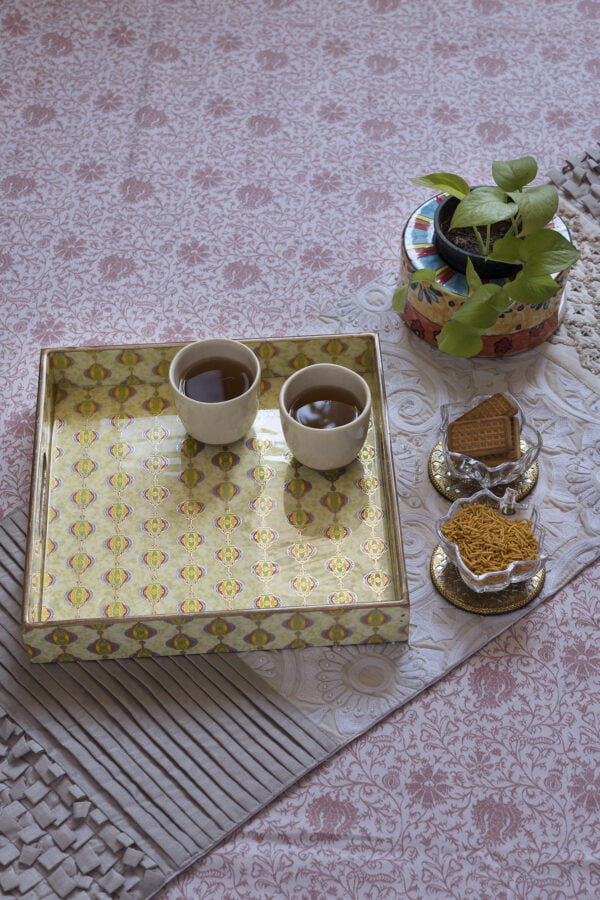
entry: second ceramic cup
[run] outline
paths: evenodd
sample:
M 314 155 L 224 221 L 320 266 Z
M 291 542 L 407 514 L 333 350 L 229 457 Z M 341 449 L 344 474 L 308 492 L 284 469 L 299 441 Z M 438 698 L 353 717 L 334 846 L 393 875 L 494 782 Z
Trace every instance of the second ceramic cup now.
M 284 435 L 287 445 L 297 460 L 308 467 L 323 470 L 335 469 L 348 465 L 353 461 L 364 444 L 368 431 L 371 413 L 371 394 L 367 383 L 361 376 L 346 367 L 334 364 L 325 363 L 310 365 L 296 372 L 287 379 L 280 392 L 279 400 L 280 416 Z
M 209 339 L 187 345 L 177 352 L 170 365 L 169 378 L 177 412 L 189 434 L 203 443 L 222 445 L 235 442 L 247 433 L 255 420 L 259 405 L 260 381 L 261 371 L 259 361 L 251 349 L 241 342 L 225 339 Z

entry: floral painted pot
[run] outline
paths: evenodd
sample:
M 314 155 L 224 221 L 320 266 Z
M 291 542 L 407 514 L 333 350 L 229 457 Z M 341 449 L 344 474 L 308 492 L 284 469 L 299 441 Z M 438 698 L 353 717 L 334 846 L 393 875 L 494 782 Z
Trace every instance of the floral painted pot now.
M 430 268 L 436 271 L 435 283 L 417 282 L 410 285 L 402 318 L 412 331 L 430 344 L 437 346 L 436 339 L 442 328 L 468 296 L 468 287 L 465 275 L 451 268 L 437 252 L 434 235 L 434 218 L 436 209 L 447 195 L 440 194 L 430 198 L 415 210 L 406 224 L 402 238 L 402 251 L 399 284 L 406 284 L 411 274 L 420 269 Z M 483 347 L 477 357 L 502 357 L 516 354 L 535 347 L 556 331 L 562 316 L 568 268 L 553 276 L 560 286 L 556 294 L 541 305 L 518 304 L 500 316 L 495 324 L 483 336 Z M 570 241 L 570 232 L 561 218 L 555 215 L 550 226 Z M 508 279 L 492 279 L 501 285 Z

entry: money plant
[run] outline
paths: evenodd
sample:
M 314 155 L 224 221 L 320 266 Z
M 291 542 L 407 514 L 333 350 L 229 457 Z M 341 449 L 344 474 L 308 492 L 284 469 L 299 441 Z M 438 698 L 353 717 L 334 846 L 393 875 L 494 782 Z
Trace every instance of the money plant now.
M 570 267 L 579 257 L 579 252 L 568 239 L 548 226 L 558 209 L 559 197 L 555 187 L 548 184 L 532 185 L 539 169 L 535 159 L 529 155 L 518 159 L 494 162 L 492 166 L 493 185 L 473 188 L 460 176 L 449 173 L 435 173 L 410 179 L 415 183 L 449 195 L 458 201 L 445 237 L 452 242 L 453 230 L 458 229 L 464 235 L 466 229 L 473 233 L 475 252 L 486 260 L 511 264 L 516 275 L 503 283 L 482 280 L 471 258 L 467 259 L 465 274 L 469 291 L 468 296 L 445 325 L 437 337 L 437 344 L 442 351 L 455 356 L 468 357 L 477 355 L 483 346 L 482 335 L 495 324 L 499 316 L 517 304 L 541 305 L 550 299 L 560 288 L 553 275 Z M 394 293 L 393 307 L 403 313 L 409 287 L 416 282 L 435 283 L 435 270 L 424 268 L 410 274 L 408 283 L 399 287 Z

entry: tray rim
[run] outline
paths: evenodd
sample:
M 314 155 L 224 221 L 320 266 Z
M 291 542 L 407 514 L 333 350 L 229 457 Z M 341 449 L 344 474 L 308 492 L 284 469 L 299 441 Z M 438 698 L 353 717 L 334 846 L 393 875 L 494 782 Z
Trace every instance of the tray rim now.
M 381 465 L 384 498 L 388 520 L 390 568 L 394 584 L 400 595 L 397 600 L 360 602 L 336 606 L 321 604 L 288 606 L 271 609 L 204 610 L 187 614 L 174 611 L 166 613 L 108 618 L 98 616 L 56 620 L 52 623 L 27 619 L 27 598 L 31 591 L 35 568 L 36 545 L 44 541 L 45 531 L 40 530 L 46 521 L 48 468 L 43 445 L 43 429 L 47 380 L 50 372 L 49 361 L 51 354 L 132 350 L 181 348 L 193 341 L 153 342 L 126 344 L 96 344 L 40 348 L 34 439 L 28 510 L 29 520 L 26 545 L 21 616 L 21 629 L 25 632 L 42 629 L 59 628 L 94 627 L 101 624 L 108 630 L 112 625 L 141 622 L 164 622 L 175 619 L 185 621 L 237 617 L 241 616 L 263 621 L 270 617 L 290 614 L 309 609 L 314 613 L 321 612 L 339 616 L 351 611 L 390 608 L 409 608 L 410 604 L 396 485 L 380 339 L 377 332 L 361 331 L 337 333 L 326 332 L 296 335 L 262 336 L 235 338 L 243 343 L 269 343 L 314 340 L 367 338 L 371 340 L 374 352 L 373 375 L 376 381 L 379 404 Z

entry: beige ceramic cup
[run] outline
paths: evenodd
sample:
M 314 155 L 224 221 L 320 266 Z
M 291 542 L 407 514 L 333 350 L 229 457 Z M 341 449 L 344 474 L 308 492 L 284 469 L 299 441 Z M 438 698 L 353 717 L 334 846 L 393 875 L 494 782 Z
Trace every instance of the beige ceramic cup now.
M 279 401 L 280 415 L 284 437 L 290 450 L 299 462 L 311 468 L 322 470 L 336 469 L 350 464 L 361 450 L 367 435 L 371 413 L 371 394 L 367 383 L 361 376 L 346 367 L 334 364 L 323 363 L 310 365 L 296 372 L 287 379 L 280 392 Z M 354 420 L 343 425 L 323 429 L 305 425 L 297 421 L 289 411 L 295 400 L 308 389 L 326 387 L 346 389 L 358 400 L 361 412 Z
M 188 433 L 193 437 L 204 443 L 220 445 L 233 443 L 243 437 L 250 429 L 258 413 L 261 374 L 260 363 L 251 349 L 241 342 L 227 339 L 208 339 L 187 345 L 178 351 L 170 365 L 169 378 L 177 412 Z M 191 398 L 180 389 L 181 379 L 192 367 L 204 360 L 221 358 L 240 364 L 250 373 L 250 385 L 244 392 L 230 399 L 216 402 L 205 402 Z

